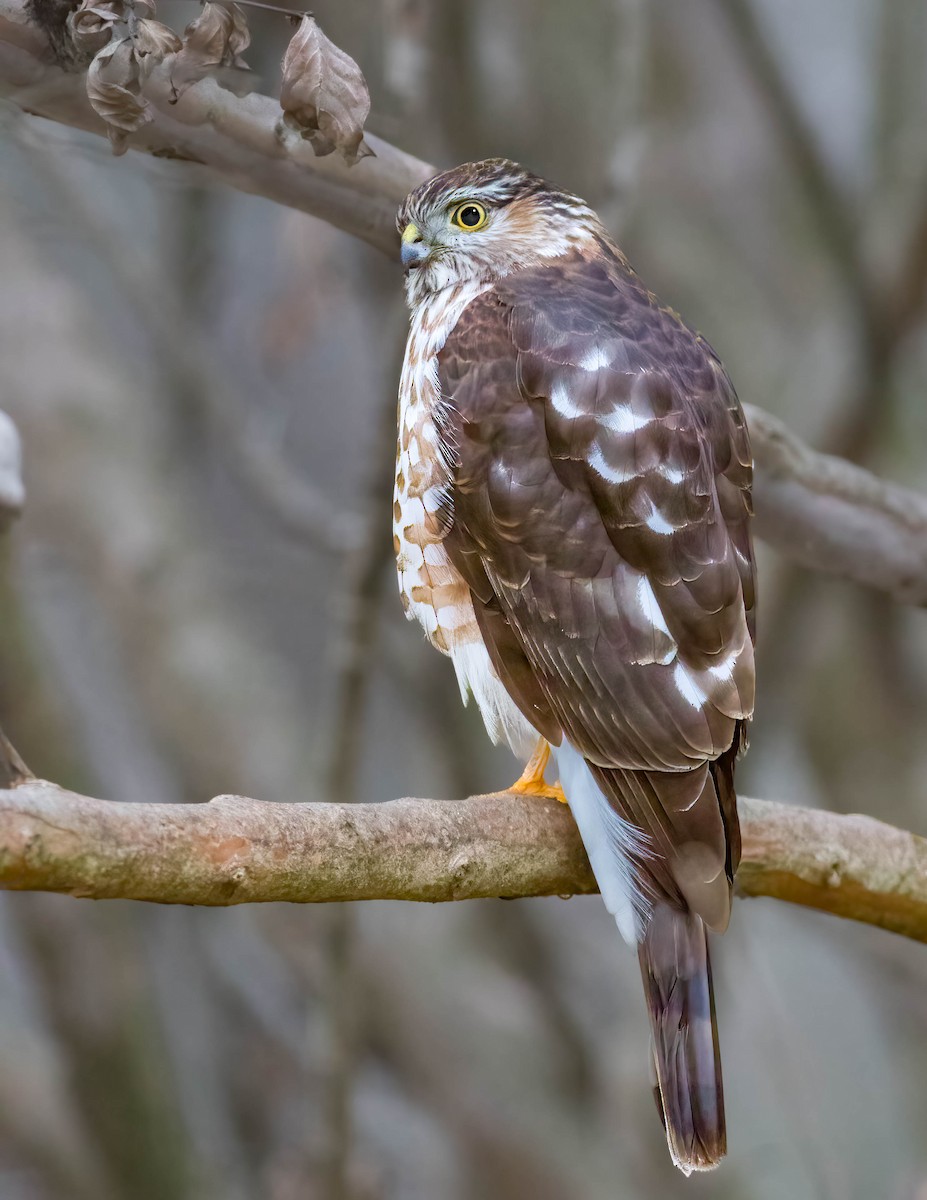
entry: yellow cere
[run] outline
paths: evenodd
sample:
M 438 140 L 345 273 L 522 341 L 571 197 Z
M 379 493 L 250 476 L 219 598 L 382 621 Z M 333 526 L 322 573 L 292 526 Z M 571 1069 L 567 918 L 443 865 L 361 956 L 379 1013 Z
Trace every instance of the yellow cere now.
M 483 227 L 488 219 L 486 209 L 480 204 L 474 201 L 466 201 L 456 206 L 451 215 L 451 222 L 460 229 L 469 232 L 473 232 Z
M 414 243 L 421 240 L 421 235 L 417 226 L 413 223 L 409 223 L 402 232 L 401 239 L 402 243 Z

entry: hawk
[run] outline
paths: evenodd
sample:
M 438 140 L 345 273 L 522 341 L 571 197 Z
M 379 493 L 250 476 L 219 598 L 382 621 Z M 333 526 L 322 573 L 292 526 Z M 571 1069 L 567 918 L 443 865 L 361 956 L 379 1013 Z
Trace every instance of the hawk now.
M 626 941 L 637 946 L 651 1025 L 657 1096 L 673 1161 L 686 1173 L 715 1166 L 727 1150 L 721 1072 L 706 931 L 726 928 L 740 843 L 733 774 L 754 704 L 755 572 L 750 533 L 752 460 L 744 416 L 724 368 L 710 346 L 648 292 L 589 205 L 508 160 L 496 159 L 459 166 L 420 185 L 397 215 L 411 322 L 400 388 L 394 536 L 401 593 L 409 616 L 453 663 L 464 700 L 472 693 L 490 736 L 529 762 L 515 790 L 545 793 L 544 770 L 551 751 L 606 906 Z

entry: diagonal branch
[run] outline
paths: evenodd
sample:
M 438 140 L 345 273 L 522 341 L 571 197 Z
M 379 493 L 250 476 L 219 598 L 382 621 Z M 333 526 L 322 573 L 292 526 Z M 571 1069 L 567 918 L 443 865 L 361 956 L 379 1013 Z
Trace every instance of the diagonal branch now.
M 555 802 L 498 793 L 455 802 L 403 799 L 380 804 L 269 803 L 233 796 L 218 797 L 207 804 L 159 805 L 103 801 L 68 792 L 44 781 L 27 780 L 0 794 L 0 888 L 42 890 L 95 898 L 119 898 L 210 906 L 269 901 L 314 902 L 381 899 L 431 901 L 591 893 L 596 886 L 569 810 Z M 745 853 L 737 881 L 742 895 L 774 897 L 868 923 L 927 942 L 927 840 L 865 816 L 801 809 L 779 803 L 740 798 Z
M 869 299 L 865 265 L 860 259 L 857 236 L 849 207 L 808 120 L 775 55 L 768 34 L 761 28 L 758 15 L 751 0 L 715 0 L 715 4 L 726 19 L 735 37 L 742 57 L 764 98 L 775 128 L 794 167 L 794 172 L 816 222 L 820 238 L 829 249 L 835 266 L 842 274 L 851 296 L 858 306 L 865 328 L 878 319 Z
M 0 728 L 0 787 L 6 788 L 18 786 L 22 783 L 34 781 L 34 777 L 20 756 Z
M 209 77 L 196 83 L 174 104 L 170 58 L 153 69 L 145 84 L 145 97 L 151 104 L 152 121 L 126 139 L 130 148 L 207 167 L 212 177 L 243 191 L 258 194 L 316 216 L 359 237 L 385 252 L 397 254 L 394 213 L 409 190 L 433 172 L 431 167 L 378 138 L 366 135 L 376 155 L 350 168 L 335 154 L 317 159 L 308 143 L 283 144 L 275 131 L 282 111 L 275 99 L 255 93 L 238 98 Z M 51 62 L 45 36 L 28 19 L 24 0 L 0 0 L 0 95 L 10 98 L 20 109 L 105 137 L 107 128 L 91 108 L 86 93 L 86 71 L 64 71 Z
M 886 593 L 902 603 L 927 605 L 927 496 L 886 481 L 843 458 L 814 451 L 771 414 L 750 404 L 745 407 L 755 459 L 754 497 L 756 510 L 755 533 L 789 558 L 809 568 L 835 574 Z

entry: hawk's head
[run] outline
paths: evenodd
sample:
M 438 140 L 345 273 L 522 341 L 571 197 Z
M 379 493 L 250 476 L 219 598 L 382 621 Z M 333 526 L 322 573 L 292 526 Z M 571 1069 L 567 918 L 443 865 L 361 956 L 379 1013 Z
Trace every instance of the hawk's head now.
M 607 235 L 593 211 L 580 198 L 560 190 L 515 163 L 501 158 L 462 165 L 432 178 L 413 190 L 401 207 L 396 220 L 402 241 L 402 260 L 407 276 L 406 288 L 410 304 L 415 305 L 432 292 L 456 283 L 499 278 L 516 270 L 557 257 Z

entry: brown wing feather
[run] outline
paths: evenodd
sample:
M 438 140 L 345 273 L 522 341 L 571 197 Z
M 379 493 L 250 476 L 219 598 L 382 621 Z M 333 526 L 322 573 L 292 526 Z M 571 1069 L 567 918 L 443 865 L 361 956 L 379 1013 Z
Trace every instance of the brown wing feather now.
M 732 389 L 711 349 L 650 297 L 631 273 L 605 251 L 600 262 L 578 257 L 506 278 L 468 307 L 438 360 L 446 438 L 457 450 L 448 550 L 471 586 L 480 625 L 494 660 L 518 705 L 549 737 L 560 728 L 589 762 L 619 813 L 650 835 L 663 860 L 647 864 L 653 887 L 676 903 L 686 902 L 712 925 L 723 925 L 737 838 L 731 772 L 734 745 L 753 704 L 752 611 L 755 603 L 750 538 L 750 457 L 745 425 Z

